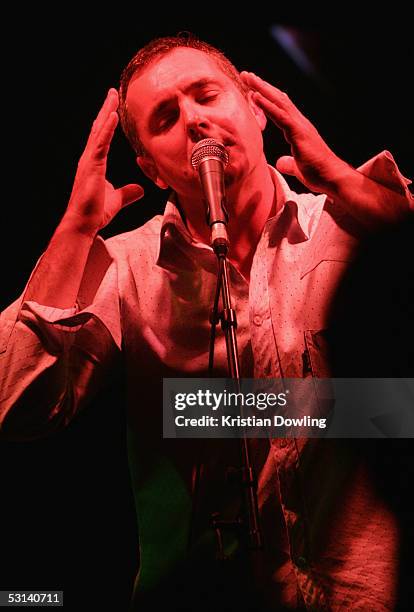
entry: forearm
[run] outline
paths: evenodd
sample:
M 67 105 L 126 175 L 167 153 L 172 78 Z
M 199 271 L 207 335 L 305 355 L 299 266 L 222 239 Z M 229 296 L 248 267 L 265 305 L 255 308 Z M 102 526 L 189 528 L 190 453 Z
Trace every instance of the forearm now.
M 382 225 L 405 220 L 414 202 L 409 200 L 410 196 L 404 195 L 366 176 L 361 172 L 344 163 L 343 171 L 328 185 L 327 193 L 330 198 L 341 205 L 343 209 L 367 227 L 374 229 Z
M 46 250 L 32 276 L 25 293 L 24 300 L 29 301 L 35 301 L 41 304 L 63 309 L 74 307 L 90 250 L 95 236 L 91 233 L 82 231 L 74 219 L 66 215 L 62 220 L 55 232 Z

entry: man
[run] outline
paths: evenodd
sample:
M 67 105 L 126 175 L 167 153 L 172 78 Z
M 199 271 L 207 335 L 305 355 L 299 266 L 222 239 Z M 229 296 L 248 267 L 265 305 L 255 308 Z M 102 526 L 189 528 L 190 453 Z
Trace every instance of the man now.
M 191 513 L 191 460 L 198 447 L 191 441 L 161 440 L 160 378 L 171 376 L 203 376 L 208 360 L 209 313 L 215 288 L 216 260 L 209 243 L 199 179 L 189 160 L 195 143 L 207 136 L 222 141 L 231 158 L 224 174 L 229 211 L 230 277 L 238 318 L 238 341 L 243 376 L 296 377 L 327 375 L 323 341 L 330 301 L 360 239 L 372 227 L 404 218 L 410 203 L 407 181 L 400 175 L 391 156 L 385 152 L 357 171 L 336 156 L 285 94 L 249 72 L 240 74 L 219 51 L 191 37 L 155 40 L 135 56 L 123 73 L 119 95 L 111 89 L 96 119 L 80 162 L 66 213 L 32 275 L 22 298 L 2 314 L 2 430 L 5 436 L 29 439 L 64 427 L 91 398 L 123 354 L 128 378 L 128 416 L 131 471 L 139 521 L 141 566 L 134 597 L 138 603 L 140 592 L 152 594 L 186 557 Z M 324 441 L 264 440 L 257 453 L 258 499 L 265 535 L 265 582 L 263 592 L 267 607 L 338 609 L 346 605 L 359 609 L 389 609 L 395 600 L 398 535 L 397 523 L 370 485 L 365 469 L 346 448 Z M 123 127 L 136 151 L 138 165 L 160 188 L 173 190 L 163 214 L 134 231 L 103 242 L 97 234 L 123 207 L 143 196 L 143 189 L 134 183 L 115 190 L 105 178 L 108 151 L 118 120 L 118 105 Z M 277 170 L 297 176 L 316 195 L 292 193 L 280 173 L 267 165 L 261 137 L 268 117 L 276 123 L 291 146 L 292 156 L 279 159 Z M 221 334 L 217 340 L 215 374 L 222 377 L 226 371 L 225 341 Z

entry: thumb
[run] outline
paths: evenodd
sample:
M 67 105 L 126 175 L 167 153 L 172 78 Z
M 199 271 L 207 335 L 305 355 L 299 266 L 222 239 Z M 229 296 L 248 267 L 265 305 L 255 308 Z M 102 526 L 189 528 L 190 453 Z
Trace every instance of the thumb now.
M 123 207 L 128 205 L 142 198 L 144 194 L 144 189 L 140 185 L 136 184 L 128 184 L 118 189 L 121 196 L 121 206 Z
M 281 156 L 276 162 L 276 169 L 280 172 L 286 174 L 292 175 L 298 177 L 299 171 L 296 162 L 292 156 Z

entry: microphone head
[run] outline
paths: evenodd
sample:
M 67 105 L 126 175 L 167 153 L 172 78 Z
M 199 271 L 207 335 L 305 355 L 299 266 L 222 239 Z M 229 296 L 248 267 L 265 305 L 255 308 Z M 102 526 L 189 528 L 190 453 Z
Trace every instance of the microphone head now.
M 223 144 L 216 140 L 211 138 L 207 138 L 201 140 L 194 145 L 191 156 L 191 165 L 197 170 L 200 163 L 206 159 L 217 159 L 222 162 L 225 167 L 229 160 L 229 156 Z

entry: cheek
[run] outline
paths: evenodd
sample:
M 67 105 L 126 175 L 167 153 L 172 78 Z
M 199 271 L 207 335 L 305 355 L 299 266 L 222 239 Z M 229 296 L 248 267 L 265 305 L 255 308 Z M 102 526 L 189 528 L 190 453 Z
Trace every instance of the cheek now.
M 262 130 L 256 118 L 248 107 L 244 106 L 242 112 L 240 105 L 231 111 L 227 116 L 233 127 L 239 135 L 242 142 L 246 143 L 246 146 L 257 144 L 261 139 Z
M 158 169 L 163 172 L 169 174 L 173 173 L 177 174 L 177 169 L 184 168 L 186 160 L 186 149 L 182 142 L 180 142 L 178 138 L 164 138 L 160 139 L 156 142 L 151 143 L 151 146 L 148 150 L 155 162 Z
M 175 150 L 172 146 L 168 151 L 168 155 L 164 152 L 161 156 L 158 152 L 157 161 L 157 167 L 159 175 L 169 186 L 175 190 L 183 191 L 187 187 L 194 182 L 198 180 L 194 172 L 187 159 L 186 150 L 183 154 L 179 149 Z
M 239 121 L 238 132 L 238 141 L 239 147 L 246 159 L 246 162 L 252 163 L 263 153 L 263 142 L 262 133 L 259 127 L 250 121 L 243 123 Z

